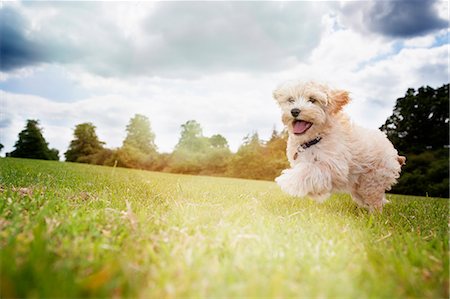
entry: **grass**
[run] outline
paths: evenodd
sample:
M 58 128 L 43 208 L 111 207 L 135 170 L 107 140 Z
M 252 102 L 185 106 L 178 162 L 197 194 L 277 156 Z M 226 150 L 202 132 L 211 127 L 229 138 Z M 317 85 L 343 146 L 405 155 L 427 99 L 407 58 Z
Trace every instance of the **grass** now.
M 168 174 L 67 163 L 7 158 L 0 160 L 0 199 L 1 297 L 54 298 L 76 298 L 80 297 L 187 298 L 287 297 L 378 298 L 416 297 L 421 298 L 448 298 L 449 261 L 448 256 L 448 200 L 390 195 L 391 204 L 386 206 L 382 215 L 369 213 L 356 207 L 347 195 L 336 195 L 323 204 L 287 196 L 272 182 Z

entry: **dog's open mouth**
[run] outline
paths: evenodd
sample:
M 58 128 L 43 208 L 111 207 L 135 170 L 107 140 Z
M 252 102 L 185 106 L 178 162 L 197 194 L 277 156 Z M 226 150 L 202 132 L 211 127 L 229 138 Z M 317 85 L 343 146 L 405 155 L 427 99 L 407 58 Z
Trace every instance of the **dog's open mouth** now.
M 293 123 L 293 133 L 297 135 L 300 135 L 306 132 L 312 125 L 312 123 L 302 120 L 294 120 Z

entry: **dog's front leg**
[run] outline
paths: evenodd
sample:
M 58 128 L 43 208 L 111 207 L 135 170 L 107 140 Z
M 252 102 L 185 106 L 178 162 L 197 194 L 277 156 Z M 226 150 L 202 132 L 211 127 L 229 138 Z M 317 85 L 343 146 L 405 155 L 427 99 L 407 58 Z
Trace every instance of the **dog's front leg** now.
M 284 170 L 280 176 L 274 179 L 283 191 L 293 196 L 303 197 L 308 195 L 314 198 L 319 198 L 323 200 L 323 197 L 328 195 L 331 191 L 332 187 L 330 171 L 320 165 L 309 163 L 302 163 L 296 165 L 292 168 Z

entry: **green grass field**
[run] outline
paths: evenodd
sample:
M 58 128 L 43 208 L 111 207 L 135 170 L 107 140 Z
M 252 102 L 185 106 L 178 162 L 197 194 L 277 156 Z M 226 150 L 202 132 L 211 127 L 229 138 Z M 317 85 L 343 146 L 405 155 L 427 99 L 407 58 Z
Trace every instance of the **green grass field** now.
M 448 240 L 448 200 L 390 195 L 391 204 L 385 207 L 383 214 L 371 214 L 359 208 L 345 195 L 336 195 L 323 204 L 287 196 L 272 182 L 169 174 L 67 163 L 6 158 L 0 160 L 0 205 L 1 297 L 60 298 L 96 297 L 101 298 L 122 297 L 145 298 L 241 298 L 245 297 L 308 298 L 399 298 L 404 297 L 447 298 L 449 285 Z

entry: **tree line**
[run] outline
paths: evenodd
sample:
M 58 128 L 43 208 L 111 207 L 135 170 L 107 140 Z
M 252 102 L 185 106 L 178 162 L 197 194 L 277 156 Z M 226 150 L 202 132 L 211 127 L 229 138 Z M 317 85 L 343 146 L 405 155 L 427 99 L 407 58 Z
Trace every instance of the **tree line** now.
M 194 120 L 190 120 L 181 125 L 181 132 L 179 140 L 172 153 L 160 153 L 155 143 L 155 136 L 148 118 L 144 115 L 136 114 L 129 122 L 125 129 L 127 133 L 121 147 L 112 149 L 105 147 L 105 143 L 99 139 L 96 133 L 96 126 L 89 122 L 76 125 L 68 148 L 64 155 L 65 161 L 119 167 L 188 174 L 224 176 L 266 180 L 273 180 L 288 164 L 285 154 L 287 135 L 283 132 L 277 132 L 274 128 L 270 140 L 266 141 L 261 140 L 256 132 L 246 137 L 236 153 L 232 153 L 225 137 L 219 134 L 208 137 L 204 135 L 200 124 Z M 24 130 L 20 132 L 14 151 L 6 154 L 7 157 L 13 157 L 52 160 L 59 160 L 59 152 L 55 149 L 50 149 L 44 137 L 38 120 L 27 120 Z
M 136 114 L 129 122 L 125 129 L 127 134 L 121 147 L 113 149 L 106 148 L 104 142 L 100 141 L 96 133 L 96 127 L 91 123 L 83 123 L 75 126 L 73 139 L 64 155 L 66 161 L 71 162 L 123 167 L 177 173 L 223 176 L 265 180 L 272 180 L 280 174 L 282 170 L 289 167 L 285 152 L 287 137 L 287 132 L 278 132 L 274 129 L 269 140 L 262 141 L 256 133 L 246 136 L 236 153 L 231 152 L 226 138 L 219 134 L 208 137 L 204 135 L 200 124 L 193 119 L 181 125 L 181 132 L 179 140 L 172 153 L 160 153 L 155 143 L 155 137 L 149 120 L 145 115 Z M 397 99 L 393 113 L 380 128 L 388 136 L 401 155 L 408 157 L 397 186 L 391 192 L 403 194 L 424 195 L 449 198 L 449 83 L 439 88 L 422 87 L 417 90 L 408 89 L 405 96 Z M 50 149 L 43 136 L 38 120 L 28 120 L 25 129 L 19 134 L 14 151 L 5 154 L 10 157 L 17 157 L 52 160 L 59 160 L 59 152 L 55 149 Z

